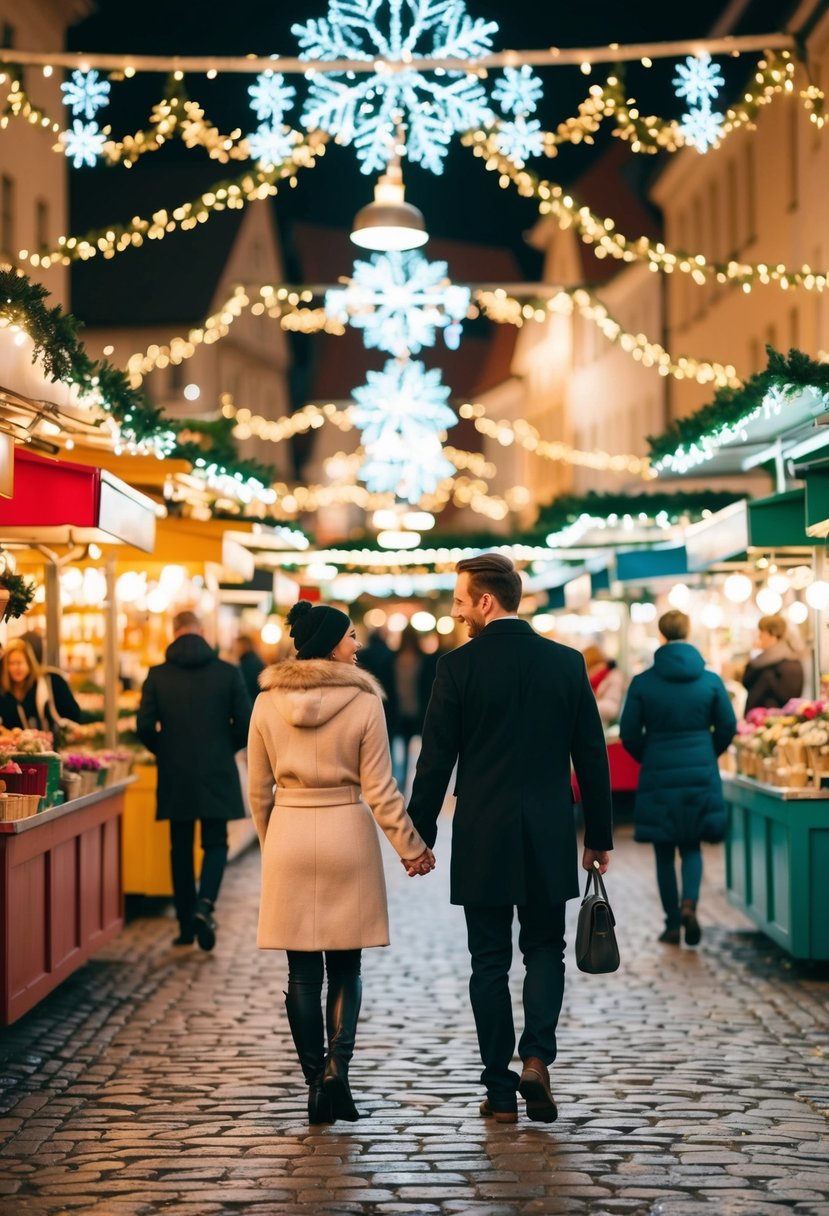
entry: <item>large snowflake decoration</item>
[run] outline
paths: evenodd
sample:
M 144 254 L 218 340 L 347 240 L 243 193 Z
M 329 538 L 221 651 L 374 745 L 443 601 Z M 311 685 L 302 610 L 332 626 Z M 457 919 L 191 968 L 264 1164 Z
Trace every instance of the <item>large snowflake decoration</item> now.
M 258 75 L 254 84 L 247 89 L 251 99 L 251 106 L 259 120 L 272 119 L 282 123 L 284 114 L 292 107 L 296 93 L 295 87 L 286 84 L 284 75 L 280 73 L 264 72 Z
M 107 105 L 109 100 L 110 86 L 108 81 L 100 79 L 98 71 L 93 69 L 87 72 L 76 70 L 72 72 L 70 80 L 61 85 L 64 104 L 71 109 L 72 114 L 90 120 L 94 118 L 97 110 Z
M 352 392 L 355 402 L 354 421 L 361 433 L 366 456 L 361 475 L 366 484 L 378 490 L 385 479 L 384 490 L 391 490 L 411 502 L 434 490 L 439 482 L 454 470 L 440 453 L 441 434 L 458 420 L 447 403 L 449 389 L 441 383 L 439 369 L 427 370 L 421 362 L 408 360 L 389 360 L 382 372 L 368 372 L 366 384 Z
M 722 114 L 712 111 L 709 105 L 701 108 L 690 110 L 683 118 L 680 128 L 685 139 L 702 153 L 706 152 L 709 148 L 717 144 L 721 133 L 723 122 Z
M 713 62 L 708 52 L 702 52 L 697 56 L 688 57 L 683 64 L 678 65 L 674 82 L 677 98 L 687 100 L 689 108 L 682 118 L 680 129 L 686 140 L 703 153 L 718 142 L 723 124 L 723 115 L 713 110 L 712 105 L 725 81 L 718 64 Z
M 430 262 L 417 251 L 376 254 L 370 261 L 356 261 L 349 286 L 329 290 L 325 296 L 326 315 L 363 330 L 365 347 L 380 349 L 396 356 L 419 352 L 423 347 L 435 345 L 436 330 L 442 329 L 450 345 L 460 337 L 460 324 L 467 313 L 471 297 L 469 289 L 451 284 L 447 279 L 448 267 L 444 261 Z
M 688 57 L 684 64 L 677 65 L 677 75 L 673 78 L 677 97 L 686 99 L 690 106 L 699 106 L 716 98 L 720 89 L 725 83 L 719 65 L 713 62 L 708 52 L 702 52 L 698 55 Z
M 411 451 L 399 435 L 391 435 L 385 440 L 366 449 L 366 456 L 360 467 L 360 478 L 372 493 L 393 493 L 398 498 L 412 504 L 418 504 L 424 496 L 434 493 L 441 481 L 454 475 L 455 469 L 443 455 L 439 439 L 432 435 L 423 436 L 416 451 Z
M 329 17 L 292 26 L 306 59 L 317 60 L 344 58 L 372 63 L 381 60 L 403 66 L 359 74 L 310 75 L 310 93 L 301 118 L 306 128 L 326 130 L 344 144 L 354 144 L 364 174 L 383 170 L 391 156 L 396 128 L 404 122 L 407 134 L 407 157 L 440 174 L 451 136 L 484 125 L 490 116 L 485 90 L 479 79 L 462 71 L 420 72 L 417 59 L 432 58 L 470 59 L 490 50 L 497 23 L 468 17 L 463 0 L 330 0 Z
M 499 122 L 494 138 L 497 151 L 521 168 L 529 157 L 542 155 L 544 146 L 544 137 L 539 120 L 528 120 L 520 114 L 513 120 L 504 120 Z
M 543 92 L 543 86 L 540 78 L 536 76 L 528 65 L 524 65 L 519 69 L 506 67 L 503 77 L 498 80 L 492 92 L 492 99 L 498 103 L 505 114 L 526 115 L 534 112 Z
M 72 127 L 63 132 L 61 136 L 65 155 L 72 158 L 75 169 L 84 165 L 94 166 L 106 142 L 106 137 L 100 128 L 95 116 L 98 110 L 107 105 L 111 86 L 108 81 L 100 79 L 98 71 L 94 69 L 86 72 L 76 70 L 72 72 L 70 80 L 61 85 L 64 103 L 74 116 Z
M 270 168 L 289 159 L 295 146 L 295 140 L 292 132 L 284 123 L 284 115 L 293 105 L 296 92 L 294 87 L 286 84 L 284 74 L 268 71 L 259 74 L 254 84 L 248 88 L 252 107 L 258 119 L 262 120 L 256 131 L 248 134 L 247 139 L 251 154 L 262 167 Z
M 62 134 L 65 156 L 73 158 L 73 167 L 78 168 L 84 165 L 94 167 L 106 141 L 106 135 L 100 130 L 95 122 L 83 123 L 77 119 L 73 122 L 72 128 Z

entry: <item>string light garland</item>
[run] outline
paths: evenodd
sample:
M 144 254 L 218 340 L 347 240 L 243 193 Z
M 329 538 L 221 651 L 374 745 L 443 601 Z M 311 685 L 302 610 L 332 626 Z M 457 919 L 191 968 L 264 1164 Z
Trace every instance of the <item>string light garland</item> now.
M 596 295 L 583 288 L 552 289 L 548 296 L 540 296 L 538 287 L 530 287 L 526 298 L 501 288 L 470 290 L 474 305 L 492 321 L 520 326 L 531 321 L 543 322 L 549 315 L 571 315 L 574 311 L 598 328 L 605 338 L 645 366 L 655 368 L 660 375 L 736 387 L 741 383 L 733 366 L 682 356 L 675 359 L 658 343 L 650 341 L 643 333 L 633 334 L 616 321 Z M 324 331 L 338 336 L 345 332 L 344 315 L 349 316 L 348 307 L 331 317 L 326 308 L 307 307 L 316 295 L 327 294 L 329 288 L 263 285 L 257 288 L 237 286 L 222 306 L 201 325 L 163 345 L 153 344 L 144 352 L 135 352 L 129 356 L 126 366 L 132 385 L 138 387 L 153 369 L 183 362 L 193 356 L 200 345 L 213 343 L 226 336 L 234 322 L 248 309 L 255 315 L 266 314 L 278 320 L 283 329 L 310 334 Z M 458 291 L 469 290 L 454 284 Z
M 703 254 L 671 253 L 662 242 L 653 242 L 644 236 L 632 239 L 617 231 L 613 220 L 599 217 L 586 206 L 579 205 L 562 186 L 543 179 L 526 169 L 519 169 L 506 158 L 495 153 L 488 145 L 485 134 L 474 134 L 467 139 L 475 156 L 486 158 L 486 169 L 499 172 L 499 185 L 504 188 L 513 183 L 521 196 L 538 200 L 540 214 L 552 216 L 562 229 L 573 228 L 583 242 L 592 247 L 594 255 L 601 259 L 609 256 L 628 263 L 642 261 L 656 272 L 689 274 L 699 286 L 714 278 L 720 283 L 737 282 L 749 293 L 755 283 L 773 284 L 785 290 L 799 288 L 811 291 L 823 291 L 827 284 L 827 274 L 814 272 L 807 264 L 797 270 L 781 265 L 741 263 L 735 260 L 724 263 L 710 262 Z
M 108 259 L 127 249 L 142 245 L 145 239 L 160 240 L 177 229 L 186 231 L 207 220 L 211 214 L 227 209 L 241 209 L 249 201 L 264 199 L 276 195 L 280 181 L 287 179 L 291 188 L 296 185 L 296 173 L 302 168 L 312 167 L 325 150 L 326 136 L 318 133 L 308 136 L 302 144 L 297 145 L 290 159 L 283 164 L 266 170 L 260 169 L 247 171 L 238 179 L 216 183 L 193 200 L 181 204 L 172 210 L 161 208 L 149 218 L 135 217 L 127 224 L 120 224 L 97 230 L 82 237 L 61 237 L 56 247 L 44 252 L 19 251 L 19 260 L 47 269 L 53 263 L 67 265 L 76 260 L 86 260 L 99 254 Z

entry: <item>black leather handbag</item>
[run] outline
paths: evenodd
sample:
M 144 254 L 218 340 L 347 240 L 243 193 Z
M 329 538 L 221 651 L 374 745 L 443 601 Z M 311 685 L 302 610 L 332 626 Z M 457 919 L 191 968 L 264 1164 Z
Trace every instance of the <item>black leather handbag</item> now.
M 594 861 L 593 868 L 588 872 L 585 892 L 579 911 L 575 943 L 576 964 L 580 971 L 595 974 L 615 972 L 620 966 L 620 957 L 615 932 L 615 918 L 609 903 L 598 863 Z

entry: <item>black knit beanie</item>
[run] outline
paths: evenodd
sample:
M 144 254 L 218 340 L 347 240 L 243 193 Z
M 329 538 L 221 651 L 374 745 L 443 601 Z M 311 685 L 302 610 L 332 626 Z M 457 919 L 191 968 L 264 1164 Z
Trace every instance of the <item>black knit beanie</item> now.
M 347 614 L 338 609 L 328 605 L 312 605 L 311 601 L 300 600 L 290 610 L 287 617 L 290 635 L 293 639 L 298 659 L 326 659 L 345 635 L 350 623 L 350 619 Z

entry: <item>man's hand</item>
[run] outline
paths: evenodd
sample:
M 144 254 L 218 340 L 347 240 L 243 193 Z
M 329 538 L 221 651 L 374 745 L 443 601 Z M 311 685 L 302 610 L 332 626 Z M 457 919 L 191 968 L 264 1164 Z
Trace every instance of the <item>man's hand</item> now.
M 598 862 L 600 873 L 604 874 L 608 867 L 610 858 L 608 851 L 596 851 L 591 849 L 585 848 L 583 852 L 582 865 L 585 870 L 592 870 L 594 861 Z
M 408 877 L 423 876 L 432 871 L 435 867 L 436 861 L 434 855 L 428 847 L 418 857 L 411 859 L 401 858 L 401 863 L 407 871 Z

